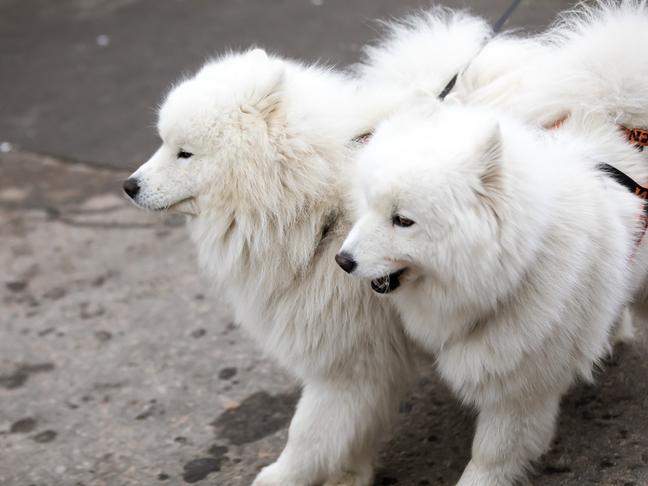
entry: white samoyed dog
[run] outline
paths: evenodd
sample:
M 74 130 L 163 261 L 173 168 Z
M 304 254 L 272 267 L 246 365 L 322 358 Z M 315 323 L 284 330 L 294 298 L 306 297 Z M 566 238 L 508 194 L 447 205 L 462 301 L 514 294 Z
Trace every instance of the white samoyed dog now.
M 455 19 L 481 26 L 480 47 L 472 58 L 465 54 L 474 51 L 474 46 L 461 40 L 460 31 L 447 35 L 447 50 L 460 53 L 459 59 L 468 59 L 455 73 L 458 81 L 447 94 L 466 103 L 495 106 L 525 120 L 543 126 L 551 126 L 573 112 L 599 112 L 622 127 L 645 130 L 639 136 L 648 137 L 648 61 L 639 46 L 648 45 L 648 2 L 644 0 L 600 0 L 583 3 L 573 9 L 560 14 L 555 22 L 546 32 L 533 36 L 521 36 L 509 33 L 494 36 L 484 21 L 465 14 L 455 14 Z M 391 24 L 388 33 L 380 43 L 367 49 L 367 60 L 355 69 L 366 85 L 378 85 L 437 96 L 439 92 L 428 87 L 428 79 L 437 84 L 439 59 L 428 55 L 432 44 L 429 40 L 439 31 L 437 25 L 427 19 L 452 14 L 441 7 Z
M 554 25 L 544 33 L 534 37 L 526 38 L 505 35 L 493 38 L 468 65 L 462 73 L 450 97 L 455 97 L 466 103 L 495 106 L 536 125 L 552 127 L 574 113 L 599 114 L 602 121 L 614 123 L 627 130 L 626 135 L 631 143 L 648 143 L 648 85 L 645 81 L 648 77 L 648 56 L 628 46 L 646 45 L 648 41 L 648 3 L 644 0 L 629 0 L 613 1 L 605 0 L 585 3 L 560 15 Z
M 592 369 L 609 350 L 611 329 L 621 309 L 644 283 L 648 261 L 647 244 L 638 247 L 644 228 L 644 201 L 617 181 L 603 161 L 642 181 L 648 174 L 642 155 L 628 144 L 617 129 L 589 116 L 572 116 L 559 132 L 533 128 L 484 107 L 467 107 L 452 103 L 399 113 L 379 127 L 359 158 L 356 182 L 357 220 L 335 259 L 351 275 L 368 280 L 378 293 L 388 293 L 403 319 L 408 334 L 436 356 L 438 371 L 462 401 L 480 411 L 470 461 L 459 481 L 460 486 L 501 486 L 514 484 L 550 445 L 562 395 L 576 379 L 592 380 Z
M 401 91 L 363 87 L 355 79 L 318 67 L 306 66 L 269 55 L 259 49 L 227 56 L 206 65 L 195 76 L 174 87 L 160 109 L 158 127 L 162 145 L 124 184 L 124 190 L 138 206 L 151 210 L 175 209 L 188 214 L 188 230 L 198 249 L 200 264 L 231 305 L 237 321 L 303 385 L 303 392 L 289 430 L 288 443 L 277 461 L 260 472 L 253 486 L 310 486 L 315 485 L 366 486 L 372 483 L 377 448 L 413 372 L 409 344 L 400 321 L 390 304 L 373 293 L 369 286 L 340 272 L 332 260 L 350 227 L 348 192 L 355 154 L 360 144 L 352 141 L 401 105 Z M 429 38 L 430 55 L 437 58 L 438 84 L 429 88 L 441 90 L 447 79 L 476 53 L 484 33 L 481 22 L 456 22 L 448 28 L 453 16 L 427 19 L 428 25 L 437 25 L 437 34 Z M 473 45 L 459 56 L 446 52 L 448 35 Z
M 449 50 L 460 53 L 460 59 L 469 59 L 456 71 L 457 81 L 448 92 L 448 97 L 460 100 L 466 104 L 484 104 L 496 107 L 531 123 L 547 127 L 557 126 L 573 112 L 601 114 L 600 120 L 616 124 L 625 129 L 630 142 L 648 146 L 648 66 L 648 60 L 641 50 L 633 47 L 648 45 L 648 2 L 644 0 L 600 0 L 584 3 L 562 14 L 546 32 L 528 37 L 506 34 L 494 36 L 483 21 L 465 14 L 455 14 L 455 19 L 481 26 L 481 35 L 473 38 L 482 44 L 473 57 L 467 57 L 465 53 L 475 51 L 474 46 L 461 40 L 459 31 L 447 36 Z M 381 85 L 393 89 L 437 97 L 439 93 L 427 83 L 438 84 L 438 58 L 427 56 L 432 44 L 428 41 L 438 30 L 437 25 L 427 19 L 452 14 L 441 7 L 392 24 L 386 37 L 377 45 L 367 49 L 367 60 L 355 69 L 367 86 Z
M 456 83 L 448 92 L 447 99 L 460 101 L 465 104 L 479 104 L 495 107 L 536 126 L 559 129 L 561 124 L 574 113 L 588 113 L 601 124 L 618 126 L 625 134 L 628 142 L 642 150 L 648 165 L 648 114 L 648 60 L 641 50 L 628 47 L 648 45 L 648 3 L 644 0 L 600 0 L 581 4 L 576 8 L 559 15 L 553 26 L 543 33 L 529 37 L 506 34 L 491 37 L 488 31 L 483 30 L 483 48 L 458 71 Z M 428 98 L 436 98 L 438 93 L 425 87 L 425 81 L 435 69 L 426 56 L 427 38 L 431 33 L 423 15 L 396 24 L 383 42 L 369 51 L 369 64 L 357 70 L 367 85 L 381 84 L 387 87 L 415 93 L 429 93 Z M 635 336 L 632 314 L 627 307 L 620 316 L 616 337 L 618 341 L 629 341 Z M 644 305 L 642 318 L 648 317 L 648 309 Z M 641 302 L 648 300 L 644 295 Z

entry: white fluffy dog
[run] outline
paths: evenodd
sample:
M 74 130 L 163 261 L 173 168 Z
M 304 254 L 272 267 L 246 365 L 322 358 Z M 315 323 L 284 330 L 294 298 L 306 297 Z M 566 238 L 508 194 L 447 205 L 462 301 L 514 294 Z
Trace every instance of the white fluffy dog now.
M 532 124 L 549 128 L 558 127 L 573 113 L 590 113 L 598 123 L 615 125 L 625 132 L 630 144 L 635 144 L 643 151 L 648 145 L 648 63 L 641 50 L 628 47 L 648 45 L 648 2 L 644 0 L 601 0 L 585 3 L 561 15 L 548 32 L 532 37 L 505 35 L 490 37 L 488 29 L 482 24 L 483 48 L 459 70 L 456 83 L 447 97 L 468 104 L 482 104 L 498 108 Z M 431 33 L 424 14 L 393 26 L 390 36 L 379 46 L 370 51 L 371 66 L 359 70 L 368 85 L 382 84 L 387 87 L 426 93 L 436 97 L 437 93 L 425 87 L 425 78 L 435 79 L 434 64 L 427 61 L 426 39 Z M 631 314 L 627 307 L 622 313 L 617 333 L 618 341 L 631 340 L 634 334 Z M 462 22 L 472 22 L 476 29 L 480 21 L 463 15 Z M 648 315 L 648 308 L 643 308 L 644 318 Z M 648 149 L 643 153 L 648 164 Z
M 601 1 L 582 4 L 574 10 L 563 13 L 546 33 L 527 39 L 501 35 L 488 43 L 462 74 L 452 95 L 467 103 L 483 103 L 504 109 L 518 117 L 543 126 L 551 126 L 557 121 L 575 112 L 603 114 L 609 121 L 627 128 L 648 129 L 648 56 L 630 46 L 648 45 L 648 3 L 644 0 Z
M 640 179 L 648 175 L 640 154 L 626 143 L 620 131 L 596 120 L 571 118 L 561 131 L 551 132 L 531 128 L 482 108 L 451 105 L 399 114 L 380 126 L 360 158 L 357 181 L 358 219 L 336 258 L 342 267 L 355 276 L 370 280 L 375 291 L 390 294 L 404 321 L 408 334 L 436 355 L 439 372 L 464 402 L 480 410 L 471 460 L 458 483 L 462 486 L 501 486 L 514 484 L 550 445 L 561 397 L 576 378 L 592 380 L 592 369 L 609 349 L 610 335 L 616 316 L 645 278 L 648 259 L 645 243 L 639 252 L 636 247 L 643 230 L 643 201 L 597 166 L 605 161 Z
M 380 42 L 365 48 L 365 59 L 353 68 L 363 86 L 401 93 L 401 96 L 436 98 L 457 74 L 464 71 L 492 37 L 492 29 L 484 19 L 471 15 L 464 11 L 455 11 L 439 6 L 386 24 L 386 32 Z
M 404 93 L 384 87 L 374 90 L 340 74 L 271 57 L 259 49 L 240 54 L 232 54 L 205 66 L 197 75 L 174 88 L 160 109 L 158 128 L 163 143 L 157 152 L 124 183 L 124 189 L 138 206 L 151 210 L 177 209 L 189 214 L 189 228 L 203 267 L 232 306 L 237 320 L 272 355 L 303 383 L 303 393 L 290 427 L 288 442 L 278 461 L 261 471 L 254 486 L 309 486 L 319 484 L 365 486 L 371 484 L 379 441 L 412 374 L 410 349 L 399 319 L 389 303 L 376 297 L 368 286 L 341 273 L 332 260 L 350 226 L 348 195 L 353 156 L 359 144 L 351 141 L 371 128 L 400 105 Z M 482 32 L 469 24 L 446 25 L 453 16 L 427 20 L 438 27 L 438 33 L 427 40 L 438 47 L 438 84 L 429 88 L 441 90 L 447 79 L 476 53 Z M 462 29 L 473 48 L 448 58 L 446 36 L 456 38 L 455 29 Z
M 644 0 L 600 0 L 582 4 L 573 10 L 563 13 L 547 32 L 531 37 L 501 35 L 493 37 L 487 25 L 481 20 L 465 14 L 455 14 L 454 21 L 473 28 L 473 42 L 481 43 L 482 48 L 454 73 L 459 74 L 456 85 L 450 92 L 449 96 L 467 103 L 494 106 L 527 121 L 543 126 L 551 126 L 573 112 L 599 113 L 612 122 L 631 129 L 643 129 L 648 142 L 648 58 L 639 46 L 648 45 L 648 2 Z M 429 13 L 424 13 L 392 25 L 388 36 L 379 45 L 368 50 L 368 61 L 357 70 L 367 85 L 382 85 L 400 90 L 428 94 L 435 98 L 439 93 L 428 85 L 428 80 L 438 86 L 438 56 L 429 56 L 431 43 L 427 40 L 439 29 L 436 24 L 427 20 L 450 14 L 442 9 L 434 9 Z M 475 51 L 475 45 L 461 39 L 457 29 L 454 36 L 447 35 L 448 48 L 466 58 L 465 53 Z

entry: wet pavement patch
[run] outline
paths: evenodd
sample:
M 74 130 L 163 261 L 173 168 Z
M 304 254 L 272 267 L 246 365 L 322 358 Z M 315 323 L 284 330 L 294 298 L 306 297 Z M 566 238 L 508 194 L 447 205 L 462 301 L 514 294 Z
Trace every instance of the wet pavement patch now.
M 6 283 L 6 285 L 7 289 L 13 292 L 20 292 L 26 289 L 28 282 L 24 281 L 11 281 Z
M 599 463 L 599 467 L 604 469 L 614 467 L 616 464 L 609 458 L 605 457 L 601 459 L 601 461 Z
M 398 479 L 391 477 L 389 477 L 385 476 L 387 477 L 383 477 L 376 483 L 382 486 L 383 485 L 394 485 L 399 483 Z
M 10 429 L 10 433 L 28 433 L 32 431 L 36 426 L 36 420 L 31 417 L 26 417 L 15 422 L 11 425 Z
M 99 330 L 95 332 L 95 338 L 100 342 L 106 342 L 112 339 L 112 335 L 109 331 Z
M 81 303 L 80 317 L 83 319 L 90 319 L 101 316 L 105 314 L 105 309 L 102 305 L 98 304 L 94 304 L 87 302 Z
M 38 363 L 40 364 L 26 365 L 21 365 L 12 373 L 8 375 L 0 375 L 0 387 L 10 390 L 11 389 L 15 389 L 23 386 L 31 374 L 45 372 L 53 370 L 55 366 L 53 363 Z
M 183 476 L 184 481 L 188 483 L 195 483 L 207 477 L 211 473 L 220 471 L 221 463 L 223 458 L 206 457 L 193 460 L 187 463 L 183 467 L 184 471 Z
M 206 333 L 206 330 L 201 328 L 200 328 L 193 331 L 192 330 L 191 336 L 195 338 L 199 338 L 203 337 Z
M 52 300 L 58 300 L 66 295 L 67 291 L 63 288 L 59 287 L 54 287 L 44 293 L 42 297 Z
M 222 459 L 228 451 L 228 447 L 219 445 L 217 444 L 213 444 L 208 450 L 208 454 L 211 456 Z
M 58 435 L 56 431 L 52 430 L 46 430 L 39 433 L 32 437 L 32 440 L 39 443 L 48 443 L 54 441 L 57 436 Z
M 214 427 L 217 436 L 228 440 L 231 444 L 242 445 L 259 440 L 280 430 L 288 424 L 293 414 L 299 395 L 297 391 L 283 394 L 271 395 L 261 390 L 249 396 L 237 407 L 224 412 L 210 424 Z
M 228 367 L 226 368 L 221 369 L 218 375 L 220 379 L 224 380 L 228 380 L 237 374 L 237 369 L 234 367 Z
M 153 405 L 146 410 L 135 417 L 135 420 L 144 420 L 153 415 L 155 408 Z
M 568 466 L 559 464 L 557 465 L 547 464 L 544 468 L 543 472 L 549 475 L 570 473 L 572 469 Z

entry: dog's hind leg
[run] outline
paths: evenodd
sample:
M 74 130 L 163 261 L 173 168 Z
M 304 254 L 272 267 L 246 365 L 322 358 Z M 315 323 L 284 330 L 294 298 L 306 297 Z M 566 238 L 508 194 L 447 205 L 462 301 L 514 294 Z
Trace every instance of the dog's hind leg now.
M 254 482 L 252 486 L 309 486 L 323 483 L 329 486 L 368 486 L 372 484 L 374 464 L 381 436 L 397 409 L 400 393 L 386 383 L 372 382 L 366 379 L 340 381 L 335 380 L 307 383 L 290 426 L 287 445 L 278 460 L 273 464 L 263 469 Z
M 472 449 L 472 457 L 457 486 L 512 486 L 522 479 L 532 463 L 548 450 L 554 433 L 556 419 L 559 409 L 560 393 L 551 396 L 538 397 L 534 400 L 525 400 L 524 404 L 505 402 L 483 408 L 479 414 L 476 433 Z

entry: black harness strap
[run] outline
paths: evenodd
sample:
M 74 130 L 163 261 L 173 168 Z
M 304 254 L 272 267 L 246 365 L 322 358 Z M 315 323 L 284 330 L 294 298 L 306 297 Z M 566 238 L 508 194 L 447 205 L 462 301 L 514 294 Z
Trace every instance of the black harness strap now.
M 626 174 L 615 167 L 605 163 L 601 163 L 596 167 L 600 170 L 608 174 L 617 182 L 628 189 L 631 192 L 645 200 L 648 199 L 648 188 L 645 188 L 639 184 Z
M 641 243 L 648 228 L 648 188 L 640 185 L 636 181 L 626 174 L 615 167 L 605 163 L 600 163 L 597 168 L 608 175 L 618 183 L 643 200 L 643 209 L 641 217 L 642 225 L 642 230 L 637 241 L 637 246 Z

